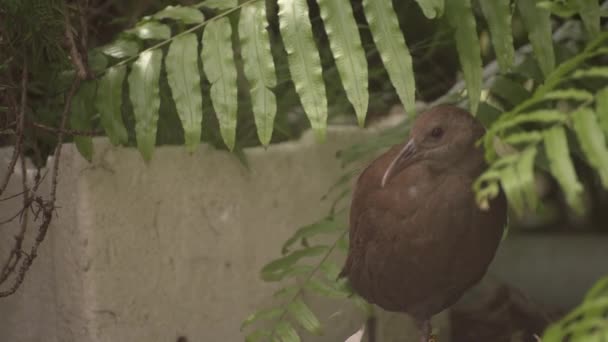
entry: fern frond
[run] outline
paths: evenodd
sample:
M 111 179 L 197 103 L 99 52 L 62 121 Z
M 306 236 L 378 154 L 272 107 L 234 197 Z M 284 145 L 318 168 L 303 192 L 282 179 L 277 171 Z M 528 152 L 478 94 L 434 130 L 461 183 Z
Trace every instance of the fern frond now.
M 319 52 L 314 41 L 309 15 L 308 6 L 306 0 L 277 0 L 279 7 L 279 17 L 280 29 L 288 56 L 289 68 L 295 89 L 299 96 L 303 107 L 318 141 L 325 140 L 328 110 L 325 85 L 323 81 L 321 64 Z
M 415 117 L 415 82 L 411 55 L 399 26 L 399 23 L 391 1 L 363 0 L 363 8 L 374 41 L 392 83 L 406 111 L 410 117 Z
M 231 41 L 232 31 L 230 23 L 228 18 L 222 18 L 209 23 L 205 28 L 202 39 L 202 47 L 201 58 L 203 62 L 204 71 L 211 85 L 210 94 L 214 109 L 217 115 L 220 127 L 220 132 L 226 146 L 231 150 L 233 150 L 235 143 L 237 119 L 237 72 L 234 60 L 234 54 Z
M 448 20 L 454 31 L 454 36 L 461 66 L 462 68 L 467 89 L 470 111 L 475 115 L 477 111 L 481 95 L 482 81 L 482 68 L 481 51 L 476 27 L 476 23 L 471 6 L 471 0 L 448 0 L 446 3 L 446 15 Z

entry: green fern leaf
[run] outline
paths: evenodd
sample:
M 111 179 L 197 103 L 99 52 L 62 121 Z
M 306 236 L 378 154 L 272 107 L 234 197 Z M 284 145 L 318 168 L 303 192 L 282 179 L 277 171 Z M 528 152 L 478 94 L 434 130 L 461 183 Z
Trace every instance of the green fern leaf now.
M 200 86 L 200 74 L 198 68 L 198 44 L 196 34 L 190 33 L 175 38 L 169 48 L 165 61 L 165 65 L 168 81 L 184 131 L 185 143 L 186 146 L 192 153 L 200 143 L 201 133 L 201 126 L 203 114 L 201 89 Z
M 540 123 L 549 124 L 565 122 L 567 119 L 567 115 L 563 113 L 556 110 L 538 110 L 531 112 L 527 113 L 523 113 L 509 119 L 501 122 L 497 122 L 492 128 L 493 131 L 498 132 L 503 131 L 510 128 L 516 127 L 522 124 L 529 123 Z
M 282 321 L 277 324 L 275 331 L 275 335 L 279 338 L 281 342 L 299 342 L 301 341 L 299 336 L 293 327 L 288 322 Z
M 534 178 L 534 164 L 537 152 L 536 147 L 528 147 L 522 152 L 519 160 L 515 167 L 519 178 L 519 187 L 524 197 L 526 207 L 535 210 L 538 204 L 538 198 Z
M 100 121 L 110 141 L 114 145 L 125 144 L 128 140 L 128 134 L 123 121 L 122 114 L 122 96 L 123 84 L 126 73 L 126 65 L 121 65 L 108 68 L 99 83 L 98 91 L 95 103 L 96 108 L 100 115 Z
M 143 40 L 168 40 L 171 36 L 171 32 L 170 27 L 166 25 L 155 21 L 145 21 L 144 23 L 140 24 L 134 28 L 125 32 L 133 34 Z
M 134 57 L 139 53 L 140 49 L 140 45 L 136 42 L 131 40 L 120 39 L 101 48 L 101 51 L 105 54 L 112 57 L 119 59 L 127 57 Z
M 266 309 L 259 310 L 249 315 L 242 323 L 240 327 L 241 331 L 248 326 L 258 321 L 263 320 L 272 320 L 277 318 L 283 313 L 284 309 L 282 308 L 270 308 Z
M 505 73 L 511 70 L 514 60 L 514 52 L 513 37 L 511 23 L 511 19 L 510 0 L 501 0 L 483 1 L 479 2 L 484 15 L 487 20 L 495 52 L 501 71 Z
M 293 267 L 300 259 L 310 257 L 318 256 L 324 253 L 328 250 L 328 246 L 316 246 L 300 249 L 292 252 L 284 256 L 269 263 L 262 268 L 261 273 L 262 279 L 266 281 L 275 281 L 284 276 L 285 271 Z
M 203 63 L 204 71 L 211 85 L 210 95 L 213 107 L 217 115 L 220 127 L 220 132 L 226 146 L 232 151 L 234 147 L 235 142 L 237 119 L 237 74 L 231 40 L 232 29 L 228 18 L 223 18 L 210 22 L 205 28 L 202 39 L 202 49 L 201 56 Z
M 492 86 L 491 93 L 500 98 L 505 100 L 511 106 L 515 106 L 529 98 L 531 95 L 529 91 L 525 89 L 523 85 L 510 79 L 510 78 L 502 76 L 497 76 Z
M 320 280 L 313 278 L 308 281 L 306 285 L 306 289 L 310 290 L 312 292 L 325 297 L 330 298 L 338 299 L 342 299 L 346 298 L 352 294 L 346 291 L 343 291 L 332 286 Z
M 349 0 L 318 0 L 320 11 L 330 43 L 330 47 L 335 60 L 338 71 L 348 98 L 355 110 L 359 125 L 364 126 L 369 101 L 368 84 L 368 67 L 360 36 Z
M 310 121 L 311 126 L 316 135 L 318 141 L 324 141 L 326 133 L 327 105 L 326 91 L 322 76 L 322 68 L 319 53 L 314 42 L 307 4 L 306 0 L 278 0 L 280 29 L 288 56 L 288 61 L 290 73 L 303 107 Z
M 444 12 L 444 0 L 416 0 L 416 1 L 422 10 L 424 15 L 428 18 L 431 19 L 437 18 L 442 16 Z
M 479 40 L 476 29 L 476 23 L 471 6 L 471 0 L 450 0 L 446 2 L 446 15 L 448 20 L 454 31 L 457 49 L 466 84 L 469 102 L 469 106 L 471 113 L 476 114 L 480 99 L 482 83 L 482 64 Z
M 560 89 L 551 91 L 545 94 L 543 98 L 545 100 L 564 100 L 587 101 L 592 101 L 594 97 L 590 92 L 581 89 L 572 88 L 568 89 Z
M 500 174 L 500 179 L 503 190 L 508 200 L 509 205 L 519 217 L 522 215 L 525 207 L 519 179 L 516 168 L 511 166 L 503 169 Z
M 130 99 L 132 103 L 135 120 L 135 129 L 138 148 L 143 157 L 146 161 L 150 160 L 155 146 L 160 104 L 159 89 L 159 82 L 162 58 L 162 51 L 158 49 L 146 51 L 140 54 L 139 58 L 133 63 L 131 72 L 128 78 L 129 90 Z
M 72 129 L 79 130 L 88 131 L 93 128 L 92 119 L 95 113 L 95 109 L 93 105 L 93 100 L 95 96 L 96 86 L 96 82 L 90 81 L 82 84 L 79 90 L 72 100 L 70 120 L 70 126 Z M 74 136 L 74 142 L 79 152 L 87 161 L 91 162 L 93 153 L 93 149 L 92 138 L 88 136 Z
M 244 73 L 249 83 L 253 112 L 259 140 L 265 147 L 269 144 L 272 136 L 277 107 L 275 94 L 269 89 L 276 87 L 276 79 L 274 62 L 271 54 L 269 38 L 267 30 L 267 22 L 264 2 L 260 1 L 241 8 L 239 23 L 239 33 L 241 44 L 241 53 L 243 57 Z
M 602 78 L 608 78 L 608 67 L 590 67 L 592 68 L 578 70 L 572 74 L 572 78 L 578 79 L 583 78 L 589 78 L 593 77 Z
M 285 254 L 291 246 L 301 240 L 313 237 L 318 235 L 332 233 L 342 230 L 344 227 L 343 223 L 338 221 L 334 217 L 329 217 L 313 224 L 303 227 L 297 230 L 284 244 L 282 249 Z
M 537 6 L 537 0 L 517 0 L 517 6 L 523 22 L 528 32 L 528 36 L 532 46 L 536 58 L 545 77 L 551 73 L 555 67 L 555 57 L 553 45 L 551 21 L 550 16 L 550 11 L 546 9 Z
M 400 28 L 398 20 L 391 1 L 363 0 L 363 6 L 365 15 L 374 41 L 390 79 L 408 115 L 412 118 L 416 115 L 415 110 L 415 82 L 411 56 Z
M 588 108 L 582 108 L 572 113 L 573 126 L 578 138 L 582 150 L 590 164 L 599 174 L 604 188 L 608 189 L 608 151 L 605 137 L 592 110 Z
M 513 134 L 506 137 L 501 140 L 505 143 L 511 145 L 531 145 L 535 144 L 539 142 L 543 139 L 542 134 L 536 131 L 528 131 L 526 132 L 522 132 Z
M 595 283 L 593 287 L 589 290 L 585 296 L 584 301 L 586 303 L 588 303 L 600 298 L 608 296 L 608 276 L 605 276 Z
M 605 136 L 608 137 L 608 86 L 599 91 L 596 96 L 596 110 L 599 121 L 599 124 Z
M 318 319 L 305 303 L 299 298 L 297 298 L 288 305 L 288 309 L 292 316 L 303 328 L 312 333 L 318 335 L 322 333 L 321 325 Z
M 152 16 L 153 18 L 158 20 L 167 19 L 171 19 L 186 24 L 198 24 L 204 22 L 205 18 L 202 12 L 192 7 L 183 7 L 178 5 L 176 6 L 168 6 L 164 9 L 157 13 Z
M 559 184 L 565 195 L 566 201 L 577 213 L 582 214 L 584 211 L 581 195 L 583 191 L 583 188 L 577 177 L 570 155 L 565 131 L 562 126 L 556 126 L 543 132 L 545 149 L 549 163 L 549 168 L 551 173 L 555 178 Z
M 600 1 L 596 0 L 576 0 L 579 6 L 579 13 L 583 21 L 585 27 L 590 37 L 594 37 L 598 35 L 600 31 L 600 15 L 601 11 L 600 6 Z
M 195 6 L 198 7 L 204 7 L 212 9 L 222 10 L 226 10 L 231 9 L 237 7 L 238 3 L 238 0 L 206 0 Z
M 272 334 L 266 330 L 257 330 L 252 332 L 245 337 L 245 342 L 254 342 L 269 341 L 270 335 Z M 274 342 L 276 341 L 271 341 Z

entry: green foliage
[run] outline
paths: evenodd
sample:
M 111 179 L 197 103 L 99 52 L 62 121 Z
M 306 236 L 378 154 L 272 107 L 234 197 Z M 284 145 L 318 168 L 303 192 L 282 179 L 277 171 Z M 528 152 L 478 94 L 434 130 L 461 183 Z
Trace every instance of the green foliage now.
M 234 148 L 235 144 L 237 112 L 237 90 L 236 86 L 237 80 L 237 73 L 234 61 L 231 37 L 232 31 L 230 23 L 228 18 L 221 18 L 208 24 L 203 34 L 202 43 L 203 46 L 201 54 L 204 70 L 211 85 L 210 93 L 211 99 L 219 121 L 221 135 L 227 147 L 231 150 Z M 196 70 L 189 70 L 186 72 L 196 72 Z
M 371 76 L 365 46 L 350 2 L 345 0 L 318 0 L 322 26 L 312 23 L 306 0 L 248 1 L 243 2 L 207 0 L 193 6 L 171 6 L 144 18 L 132 28 L 121 33 L 116 40 L 100 49 L 110 60 L 106 73 L 116 72 L 120 66 L 133 64 L 140 55 L 156 51 L 166 58 L 160 69 L 161 81 L 166 71 L 171 93 L 160 96 L 168 101 L 160 107 L 177 113 L 186 144 L 191 151 L 211 124 L 218 121 L 223 142 L 230 150 L 239 145 L 236 134 L 243 113 L 252 112 L 259 141 L 263 145 L 270 144 L 275 127 L 285 132 L 284 127 L 277 127 L 276 115 L 282 104 L 275 94 L 285 94 L 283 73 L 288 72 L 287 79 L 293 82 L 302 107 L 320 142 L 324 139 L 328 116 L 328 99 L 336 91 L 343 91 L 355 112 L 359 124 L 364 125 L 370 99 L 368 85 Z M 402 33 L 411 29 L 404 22 L 400 28 L 398 14 L 391 1 L 365 1 L 362 9 L 373 41 L 388 76 L 407 112 L 413 116 L 416 87 L 411 53 Z M 466 84 L 469 107 L 473 113 L 477 112 L 482 86 L 482 61 L 475 14 L 470 0 L 419 0 L 418 4 L 427 18 L 444 19 L 451 24 Z M 555 65 L 550 17 L 556 6 L 545 2 L 517 1 L 516 8 L 527 29 L 538 63 L 545 74 L 549 74 Z M 481 7 L 492 36 L 492 42 L 503 71 L 511 70 L 514 60 L 510 1 L 482 2 Z M 588 30 L 594 34 L 599 24 L 599 16 L 592 14 L 590 2 L 581 0 L 570 6 L 572 13 L 580 13 Z M 115 110 L 121 103 L 114 103 L 111 110 L 104 108 L 106 113 L 114 113 L 114 121 L 104 120 L 103 126 L 113 143 L 124 144 L 124 132 Z M 154 82 L 155 78 L 135 78 L 125 75 L 131 81 L 119 91 L 140 93 L 140 89 L 155 90 L 157 86 L 138 82 Z M 343 90 L 329 87 L 324 60 L 332 57 Z M 150 158 L 153 137 L 139 138 L 135 137 L 141 151 L 146 151 L 145 158 Z M 269 26 L 273 21 L 267 17 L 266 7 L 278 5 L 278 32 Z M 109 104 L 120 100 L 106 99 L 110 95 L 116 99 L 116 91 L 103 90 L 97 93 L 96 103 Z M 201 45 L 192 44 L 193 37 L 202 33 Z M 139 111 L 140 107 L 132 103 L 122 107 L 122 111 L 132 108 Z M 140 127 L 138 121 L 144 116 L 134 112 L 135 126 Z M 322 44 L 323 28 L 330 48 Z M 245 86 L 248 96 L 241 96 L 241 88 Z M 170 120 L 159 113 L 161 123 Z M 283 64 L 279 63 L 284 52 L 287 58 Z M 243 85 L 239 82 L 239 75 L 248 82 Z M 152 128 L 145 124 L 148 135 L 152 134 Z M 200 8 L 211 14 L 207 19 Z M 121 69 L 128 73 L 138 68 Z M 202 86 L 196 86 L 197 74 Z M 203 110 L 207 119 L 202 121 Z M 179 50 L 189 50 L 180 55 Z M 194 51 L 199 51 L 195 60 Z
M 569 338 L 570 341 L 605 341 L 608 337 L 608 326 L 606 316 L 605 316 L 608 311 L 608 276 L 601 279 L 589 290 L 582 303 L 576 308 L 559 321 L 549 326 L 545 331 L 542 337 L 542 342 L 562 342 Z
M 582 68 L 582 64 L 590 58 L 608 55 L 605 49 L 608 33 L 602 33 L 581 53 L 564 62 L 547 76 L 547 81 L 536 89 L 531 97 L 520 103 L 511 110 L 504 113 L 491 125 L 483 140 L 487 160 L 490 164 L 489 169 L 479 178 L 474 187 L 477 192 L 477 201 L 481 207 L 487 207 L 490 199 L 497 195 L 497 184 L 501 184 L 515 213 L 521 215 L 526 209 L 535 210 L 537 202 L 534 192 L 534 164 L 537 155 L 543 152 L 548 161 L 548 169 L 557 181 L 565 196 L 567 203 L 581 215 L 585 210 L 582 200 L 583 187 L 578 179 L 570 152 L 573 141 L 569 141 L 566 132 L 571 131 L 576 136 L 586 161 L 599 175 L 605 189 L 608 189 L 608 148 L 606 144 L 606 137 L 599 124 L 605 114 L 595 110 L 603 106 L 600 97 L 606 90 L 601 91 L 595 95 L 584 89 L 575 87 L 574 80 L 593 77 L 606 78 L 598 68 Z M 494 145 L 497 138 L 506 142 L 510 142 L 515 149 L 514 153 L 499 157 L 495 153 Z M 543 105 L 543 109 L 536 109 L 539 105 Z

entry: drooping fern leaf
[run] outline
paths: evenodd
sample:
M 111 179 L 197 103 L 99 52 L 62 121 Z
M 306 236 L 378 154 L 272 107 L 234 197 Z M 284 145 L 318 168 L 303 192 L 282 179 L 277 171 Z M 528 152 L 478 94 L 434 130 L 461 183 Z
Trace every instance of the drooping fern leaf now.
M 143 54 L 149 54 L 168 46 L 169 52 L 162 66 L 167 73 L 171 90 L 169 97 L 180 118 L 187 146 L 191 150 L 200 141 L 199 126 L 203 116 L 197 93 L 207 91 L 195 86 L 196 74 L 202 79 L 202 71 L 194 67 L 194 52 L 202 53 L 203 71 L 212 82 L 211 97 L 214 111 L 220 124 L 221 136 L 230 150 L 235 144 L 236 108 L 243 103 L 237 96 L 238 64 L 242 63 L 248 86 L 258 137 L 262 145 L 269 145 L 275 123 L 277 103 L 275 93 L 277 68 L 269 46 L 277 41 L 268 37 L 267 27 L 270 22 L 265 14 L 267 4 L 264 0 L 230 1 L 207 0 L 192 6 L 171 6 L 144 18 L 132 28 L 120 34 L 115 41 L 98 49 L 111 59 L 105 72 L 113 75 L 104 78 L 95 101 L 102 117 L 102 125 L 114 144 L 127 143 L 117 108 L 121 108 L 120 94 L 137 88 L 130 73 L 138 68 L 134 62 Z M 323 138 L 327 123 L 327 98 L 317 38 L 313 33 L 306 0 L 277 0 L 281 37 L 288 54 L 290 75 L 303 108 L 319 140 Z M 342 0 L 318 0 L 320 15 L 346 96 L 353 105 L 359 124 L 364 123 L 369 100 L 367 85 L 369 76 L 364 50 L 350 2 Z M 377 50 L 400 99 L 409 114 L 414 114 L 415 86 L 412 59 L 391 1 L 367 1 L 363 1 L 363 11 Z M 445 17 L 453 25 L 471 110 L 476 113 L 481 91 L 481 61 L 476 21 L 469 0 L 417 0 L 427 18 Z M 555 63 L 552 41 L 550 16 L 554 7 L 542 6 L 546 2 L 518 1 L 517 7 L 527 29 L 537 60 L 545 74 L 549 74 Z M 482 11 L 489 24 L 495 51 L 503 70 L 508 70 L 513 61 L 513 49 L 508 0 L 482 2 Z M 582 16 L 589 32 L 596 32 L 600 18 L 590 10 L 596 6 L 584 0 L 578 0 L 571 8 Z M 233 46 L 231 36 L 225 33 L 234 28 L 223 19 L 240 10 L 238 32 L 241 46 Z M 107 86 L 119 87 L 121 76 L 130 79 L 129 87 L 108 91 Z M 202 33 L 204 43 L 197 46 L 191 43 L 193 35 Z M 206 19 L 200 8 L 210 9 L 216 15 Z M 148 159 L 151 155 L 150 146 L 138 146 Z M 156 85 L 138 83 L 139 88 L 154 90 Z M 145 116 L 135 115 L 135 127 L 147 126 L 138 121 Z M 182 86 L 177 88 L 179 69 L 182 75 Z M 547 88 L 553 88 L 551 79 L 546 79 Z M 218 71 L 225 72 L 224 77 L 216 78 Z M 153 138 L 138 143 L 151 144 Z M 234 53 L 240 49 L 242 60 Z M 140 83 L 153 81 L 141 78 Z M 592 71 L 597 75 L 603 70 Z M 412 29 L 405 24 L 404 30 Z M 490 108 L 486 103 L 483 110 Z

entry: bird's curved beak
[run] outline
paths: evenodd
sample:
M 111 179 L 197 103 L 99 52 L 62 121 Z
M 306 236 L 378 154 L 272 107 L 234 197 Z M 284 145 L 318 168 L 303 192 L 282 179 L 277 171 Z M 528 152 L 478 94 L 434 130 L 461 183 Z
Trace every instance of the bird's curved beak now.
M 392 161 L 384 173 L 381 183 L 381 187 L 384 187 L 385 185 L 392 176 L 397 173 L 406 166 L 416 152 L 416 146 L 413 139 L 410 139 L 404 146 L 398 154 Z

